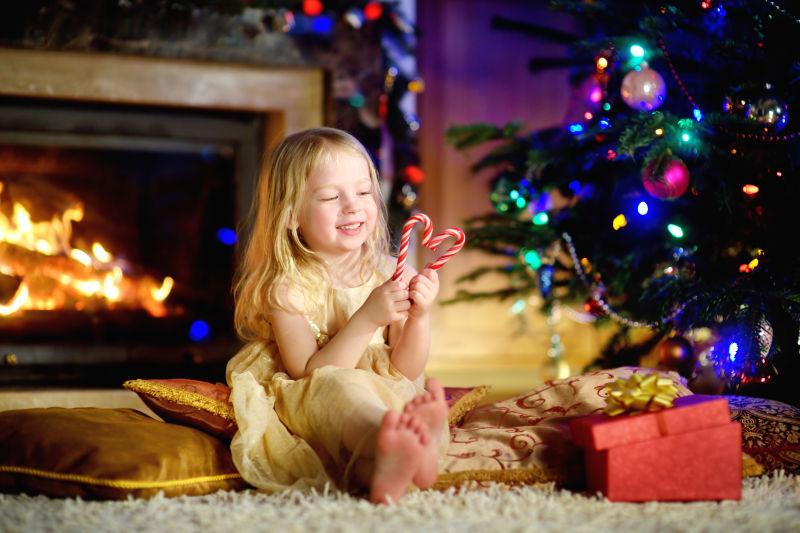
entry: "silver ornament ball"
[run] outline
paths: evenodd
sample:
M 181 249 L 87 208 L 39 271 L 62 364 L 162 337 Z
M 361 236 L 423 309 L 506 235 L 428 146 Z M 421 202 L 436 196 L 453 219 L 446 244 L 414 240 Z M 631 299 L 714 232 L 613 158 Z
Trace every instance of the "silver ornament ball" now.
M 756 100 L 745 107 L 745 117 L 759 124 L 775 131 L 781 131 L 786 125 L 789 118 L 787 105 L 772 97 L 764 97 Z
M 642 111 L 651 111 L 661 106 L 665 100 L 666 92 L 666 85 L 664 79 L 660 74 L 643 63 L 640 70 L 631 70 L 623 79 L 620 91 L 622 97 L 626 104 L 632 108 Z

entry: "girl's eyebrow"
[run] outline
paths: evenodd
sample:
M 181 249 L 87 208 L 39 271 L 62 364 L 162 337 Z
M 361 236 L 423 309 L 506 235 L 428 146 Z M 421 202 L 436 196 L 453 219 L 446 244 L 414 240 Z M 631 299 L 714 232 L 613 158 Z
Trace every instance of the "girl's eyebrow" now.
M 334 189 L 338 187 L 332 183 L 326 183 L 315 187 L 312 190 L 312 192 L 316 192 L 323 189 Z M 372 181 L 367 178 L 359 181 L 354 184 L 359 187 L 365 184 L 372 185 Z

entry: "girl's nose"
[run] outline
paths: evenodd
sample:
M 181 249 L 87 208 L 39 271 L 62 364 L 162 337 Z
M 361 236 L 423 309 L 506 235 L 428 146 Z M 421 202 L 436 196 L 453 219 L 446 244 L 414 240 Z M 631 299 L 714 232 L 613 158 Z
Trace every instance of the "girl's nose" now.
M 357 212 L 360 208 L 359 204 L 356 198 L 352 197 L 347 197 L 343 206 L 343 211 L 346 213 L 352 213 Z

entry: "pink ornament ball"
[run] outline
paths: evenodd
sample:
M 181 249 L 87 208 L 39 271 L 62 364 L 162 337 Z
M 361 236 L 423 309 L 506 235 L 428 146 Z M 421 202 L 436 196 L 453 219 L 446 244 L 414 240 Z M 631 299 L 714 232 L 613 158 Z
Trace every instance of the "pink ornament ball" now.
M 658 170 L 658 160 L 651 161 L 645 168 L 642 175 L 643 185 L 647 192 L 652 196 L 659 199 L 666 200 L 677 198 L 684 194 L 688 188 L 690 181 L 690 176 L 689 171 L 685 164 L 679 158 L 673 158 L 664 165 L 660 176 L 654 175 Z

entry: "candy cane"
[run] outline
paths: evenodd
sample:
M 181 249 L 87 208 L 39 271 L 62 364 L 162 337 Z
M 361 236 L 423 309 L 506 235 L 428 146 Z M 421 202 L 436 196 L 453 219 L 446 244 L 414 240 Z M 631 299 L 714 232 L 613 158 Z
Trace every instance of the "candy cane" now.
M 429 217 L 421 213 L 417 213 L 409 218 L 403 228 L 395 273 L 392 277 L 393 281 L 401 279 L 403 275 L 408 252 L 410 238 L 414 225 L 419 222 L 423 224 L 425 230 L 420 244 L 434 251 L 446 239 L 451 237 L 455 238 L 454 244 L 437 259 L 428 263 L 425 268 L 438 271 L 445 264 L 465 245 L 465 234 L 459 227 L 449 228 L 431 238 L 432 224 Z
M 431 238 L 432 230 L 432 224 L 430 219 L 426 214 L 418 213 L 409 218 L 406 222 L 403 227 L 398 254 L 396 270 L 392 277 L 393 281 L 401 279 L 403 275 L 408 252 L 410 238 L 414 225 L 419 222 L 423 224 L 424 230 L 423 237 L 421 243 L 426 246 Z
M 465 243 L 465 235 L 462 229 L 453 227 L 455 228 L 448 228 L 431 239 L 426 245 L 429 249 L 435 250 L 443 241 L 449 237 L 454 237 L 456 240 L 448 250 L 435 260 L 427 264 L 425 268 L 433 270 L 438 270 L 457 253 L 461 250 Z

